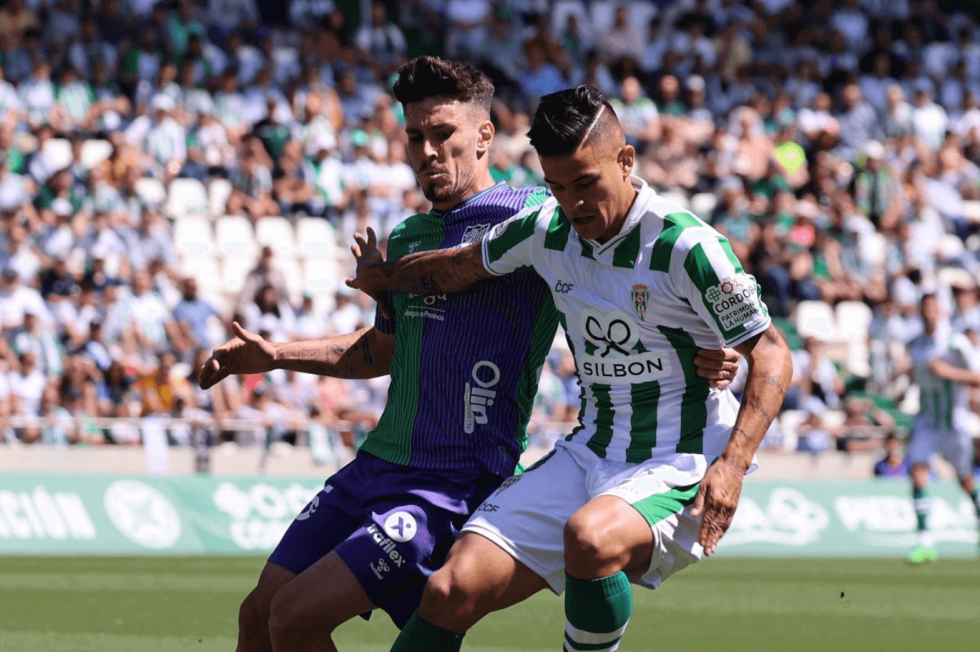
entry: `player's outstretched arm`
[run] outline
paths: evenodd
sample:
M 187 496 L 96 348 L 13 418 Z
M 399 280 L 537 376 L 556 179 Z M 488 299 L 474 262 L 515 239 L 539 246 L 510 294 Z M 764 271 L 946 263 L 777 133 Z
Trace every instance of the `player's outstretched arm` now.
M 421 252 L 408 255 L 392 262 L 384 262 L 377 253 L 374 230 L 368 228 L 366 237 L 355 233 L 356 244 L 351 248 L 357 262 L 356 278 L 347 280 L 347 285 L 358 289 L 375 298 L 387 291 L 399 291 L 422 295 L 444 294 L 462 291 L 479 281 L 493 276 L 483 265 L 481 246 L 479 242 L 456 248 Z
M 285 369 L 299 372 L 353 379 L 378 377 L 388 373 L 394 348 L 394 336 L 377 331 L 374 327 L 368 327 L 349 334 L 321 339 L 277 344 L 269 342 L 260 336 L 244 329 L 236 322 L 231 325 L 236 337 L 216 349 L 200 371 L 199 382 L 202 389 L 208 389 L 230 375 L 262 373 L 275 369 Z
M 693 516 L 701 515 L 702 521 L 699 538 L 706 555 L 713 555 L 721 538 L 730 525 L 737 506 L 745 473 L 769 427 L 779 410 L 792 376 L 792 363 L 789 349 L 776 328 L 771 325 L 766 331 L 735 347 L 738 352 L 746 358 L 748 365 L 748 375 L 738 416 L 728 444 L 720 457 L 709 469 L 702 481 L 692 509 Z
M 974 387 L 980 387 L 980 374 L 969 370 L 958 367 L 940 359 L 934 359 L 929 362 L 929 368 L 931 372 L 939 378 L 945 380 Z

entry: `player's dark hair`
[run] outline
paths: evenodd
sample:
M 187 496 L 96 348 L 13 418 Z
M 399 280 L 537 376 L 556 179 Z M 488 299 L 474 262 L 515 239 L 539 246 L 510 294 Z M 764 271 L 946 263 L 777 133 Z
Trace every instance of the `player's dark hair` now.
M 422 101 L 433 97 L 452 99 L 460 102 L 480 106 L 489 114 L 495 89 L 493 84 L 487 76 L 471 64 L 463 62 L 449 61 L 433 56 L 419 56 L 399 67 L 398 78 L 393 87 L 394 97 L 404 105 Z
M 601 110 L 606 110 L 600 122 L 606 123 L 608 118 L 615 120 L 615 114 L 611 106 L 601 91 L 589 85 L 581 85 L 576 88 L 564 90 L 544 96 L 536 109 L 528 135 L 532 145 L 540 156 L 544 157 L 568 155 L 575 151 L 590 134 L 594 134 L 600 126 L 594 123 Z

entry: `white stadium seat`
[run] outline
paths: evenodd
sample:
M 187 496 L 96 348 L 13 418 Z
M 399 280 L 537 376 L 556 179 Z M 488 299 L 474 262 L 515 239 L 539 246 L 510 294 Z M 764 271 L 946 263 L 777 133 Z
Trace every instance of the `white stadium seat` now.
M 846 368 L 852 375 L 865 378 L 871 375 L 870 358 L 870 352 L 868 346 L 868 329 L 873 317 L 870 307 L 862 302 L 852 301 L 846 301 L 838 304 L 836 308 L 836 321 L 840 337 L 847 341 L 847 347 L 845 363 Z
M 853 301 L 843 301 L 836 306 L 836 322 L 839 334 L 843 339 L 868 338 L 868 329 L 873 317 L 871 308 L 863 302 Z
M 296 254 L 296 240 L 292 224 L 286 219 L 282 217 L 263 217 L 256 222 L 255 233 L 257 243 L 261 246 L 269 245 L 277 254 L 289 256 Z
M 215 238 L 218 249 L 222 254 L 254 258 L 258 252 L 258 247 L 256 243 L 251 223 L 244 216 L 225 216 L 218 219 L 215 224 Z
M 51 161 L 55 170 L 59 170 L 70 166 L 72 162 L 73 158 L 70 141 L 59 138 L 52 138 L 44 144 L 44 150 L 46 155 L 51 157 Z
M 220 216 L 225 214 L 228 200 L 230 198 L 233 188 L 231 182 L 226 179 L 216 178 L 210 181 L 207 188 L 210 214 L 214 217 Z
M 292 257 L 278 257 L 273 260 L 273 267 L 283 275 L 289 295 L 288 299 L 294 305 L 298 304 L 305 288 L 304 273 L 300 261 Z
M 223 290 L 221 279 L 221 271 L 217 261 L 212 255 L 196 253 L 182 256 L 179 263 L 179 270 L 182 275 L 195 278 L 198 283 L 199 289 L 202 295 L 212 300 L 220 295 Z
M 711 219 L 711 215 L 717 204 L 717 196 L 711 193 L 698 193 L 691 198 L 690 205 L 690 211 L 708 223 Z
M 172 216 L 191 214 L 208 214 L 210 207 L 207 192 L 203 184 L 196 179 L 184 178 L 176 178 L 171 181 L 168 189 L 166 206 L 164 210 L 165 214 Z
M 90 169 L 98 165 L 109 158 L 112 153 L 112 146 L 108 141 L 99 139 L 91 139 L 85 141 L 82 146 L 81 153 L 81 163 L 85 168 Z
M 256 265 L 256 261 L 252 258 L 241 256 L 228 256 L 223 259 L 221 275 L 223 289 L 225 293 L 236 295 L 241 292 L 244 287 L 245 279 L 248 274 Z
M 795 319 L 797 330 L 802 337 L 812 336 L 824 342 L 840 340 L 833 309 L 828 303 L 821 301 L 803 301 L 798 304 Z
M 160 181 L 154 178 L 146 177 L 136 180 L 135 189 L 136 193 L 146 203 L 159 206 L 163 203 L 167 196 L 166 189 Z
M 333 294 L 340 286 L 344 280 L 341 275 L 334 259 L 326 258 L 309 258 L 304 261 L 305 277 L 305 288 L 316 293 L 328 293 Z
M 174 247 L 178 255 L 189 255 L 205 253 L 210 254 L 215 250 L 210 223 L 206 218 L 197 216 L 182 216 L 175 219 L 173 234 Z
M 296 236 L 300 250 L 304 256 L 339 256 L 340 248 L 337 243 L 336 233 L 331 225 L 324 219 L 307 217 L 298 219 L 296 227 Z
M 887 253 L 888 243 L 887 238 L 882 234 L 876 231 L 865 234 L 861 236 L 861 249 L 860 254 L 866 263 L 876 269 L 881 268 L 885 263 Z

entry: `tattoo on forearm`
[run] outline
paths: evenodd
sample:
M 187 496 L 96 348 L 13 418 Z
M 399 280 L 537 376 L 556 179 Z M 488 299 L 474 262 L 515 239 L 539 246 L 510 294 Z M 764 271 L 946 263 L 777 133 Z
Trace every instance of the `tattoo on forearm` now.
M 751 377 L 760 379 L 764 384 L 775 388 L 781 392 L 783 392 L 783 384 L 778 376 L 767 371 L 759 371 L 751 374 Z
M 363 358 L 365 362 L 369 365 L 373 365 L 374 363 L 373 357 L 371 353 L 370 347 L 370 343 L 366 337 L 362 337 L 360 341 L 363 348 Z
M 764 401 L 761 401 L 755 397 L 745 396 L 742 401 L 749 407 L 754 410 L 769 423 L 773 422 L 774 416 L 764 404 Z

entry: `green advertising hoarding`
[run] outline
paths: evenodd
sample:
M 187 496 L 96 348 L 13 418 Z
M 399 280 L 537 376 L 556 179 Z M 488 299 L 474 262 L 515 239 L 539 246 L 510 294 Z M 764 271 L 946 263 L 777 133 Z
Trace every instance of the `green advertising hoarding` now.
M 180 476 L 164 477 L 39 474 L 1 474 L 0 479 L 0 554 L 153 554 L 176 555 L 215 554 L 268 554 L 291 523 L 323 485 L 310 478 Z M 720 554 L 731 556 L 862 557 L 902 557 L 914 543 L 915 516 L 906 481 L 818 481 L 806 482 L 748 481 L 734 521 L 720 547 Z M 942 556 L 976 556 L 978 549 L 977 521 L 970 502 L 954 483 L 938 483 L 931 489 L 932 507 L 931 524 Z

